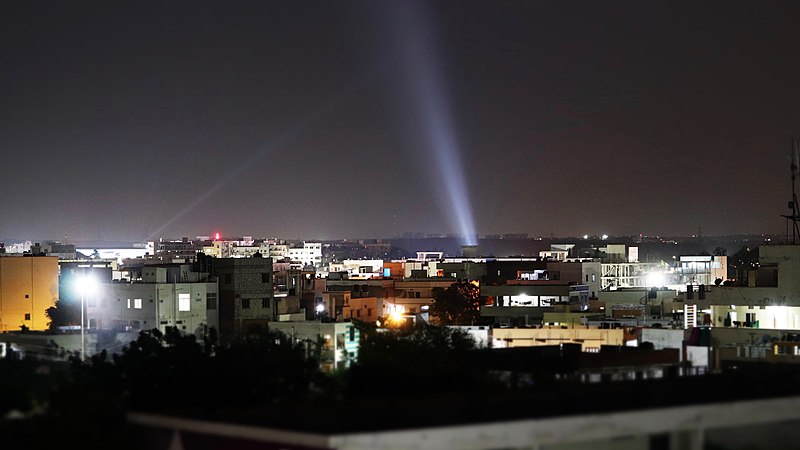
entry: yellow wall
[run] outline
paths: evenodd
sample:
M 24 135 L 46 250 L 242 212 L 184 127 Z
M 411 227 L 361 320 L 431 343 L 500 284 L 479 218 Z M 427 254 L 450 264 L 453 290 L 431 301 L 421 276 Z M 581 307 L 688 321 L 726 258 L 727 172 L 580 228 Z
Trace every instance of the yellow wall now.
M 54 305 L 58 297 L 58 258 L 54 256 L 38 256 L 36 257 L 0 257 L 0 331 L 19 331 L 24 323 L 30 330 L 44 330 L 48 328 L 49 319 L 45 313 L 46 309 Z M 26 321 L 26 313 L 30 315 Z
M 599 329 L 595 327 L 579 327 L 573 328 L 546 327 L 542 328 L 493 328 L 492 337 L 495 341 L 494 346 L 515 347 L 545 345 L 557 345 L 561 343 L 581 343 L 583 352 L 589 349 L 599 349 L 601 345 L 624 345 L 622 329 Z

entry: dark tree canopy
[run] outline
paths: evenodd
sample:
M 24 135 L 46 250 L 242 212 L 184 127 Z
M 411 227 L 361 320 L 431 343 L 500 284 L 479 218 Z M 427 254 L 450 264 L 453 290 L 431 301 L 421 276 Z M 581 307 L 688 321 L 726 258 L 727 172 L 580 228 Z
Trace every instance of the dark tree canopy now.
M 467 281 L 459 281 L 454 283 L 446 289 L 440 288 L 434 288 L 432 292 L 433 298 L 433 303 L 431 306 L 431 312 L 438 320 L 441 325 L 473 325 L 479 318 L 480 307 L 482 306 L 479 287 Z

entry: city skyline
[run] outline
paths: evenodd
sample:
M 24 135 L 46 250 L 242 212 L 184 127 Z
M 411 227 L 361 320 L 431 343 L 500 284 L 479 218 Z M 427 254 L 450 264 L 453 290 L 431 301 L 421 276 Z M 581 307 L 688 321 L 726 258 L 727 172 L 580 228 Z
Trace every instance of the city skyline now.
M 0 20 L 0 58 L 7 63 L 0 77 L 0 147 L 4 156 L 4 213 L 0 218 L 0 237 L 86 241 L 142 241 L 174 236 L 269 234 L 287 239 L 391 238 L 407 232 L 476 235 L 524 233 L 534 236 L 593 234 L 691 236 L 701 227 L 703 235 L 783 234 L 791 188 L 788 156 L 792 139 L 798 137 L 796 102 L 800 32 L 791 20 L 800 12 L 797 2 L 750 4 L 672 2 L 665 4 L 525 1 L 515 2 L 317 2 L 161 3 L 148 1 L 128 5 L 96 2 L 5 5 Z

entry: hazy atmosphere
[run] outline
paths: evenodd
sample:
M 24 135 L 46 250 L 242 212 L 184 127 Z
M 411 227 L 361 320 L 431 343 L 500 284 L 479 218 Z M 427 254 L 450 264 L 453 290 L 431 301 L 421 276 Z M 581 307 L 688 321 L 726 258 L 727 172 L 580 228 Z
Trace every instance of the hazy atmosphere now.
M 136 241 L 164 236 L 193 236 L 212 232 L 303 238 L 393 237 L 407 231 L 452 233 L 611 234 L 692 234 L 701 226 L 705 234 L 781 233 L 791 194 L 788 157 L 791 139 L 796 137 L 800 88 L 798 2 L 569 2 L 522 1 L 399 2 L 395 1 L 207 2 L 6 2 L 0 6 L 0 150 L 3 156 L 1 237 Z

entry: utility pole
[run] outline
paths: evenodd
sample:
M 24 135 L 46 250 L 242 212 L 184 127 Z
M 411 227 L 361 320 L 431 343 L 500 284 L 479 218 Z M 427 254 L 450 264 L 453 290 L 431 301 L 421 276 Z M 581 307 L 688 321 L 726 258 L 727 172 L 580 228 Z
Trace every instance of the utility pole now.
M 796 244 L 798 237 L 800 237 L 800 226 L 797 221 L 800 221 L 800 206 L 798 206 L 797 198 L 795 188 L 795 184 L 796 178 L 800 170 L 800 140 L 793 139 L 791 149 L 791 162 L 790 166 L 792 191 L 792 199 L 788 203 L 788 207 L 793 210 L 791 215 L 781 215 L 787 219 L 786 226 L 786 240 L 788 244 L 788 233 L 789 221 L 792 220 L 792 244 Z

